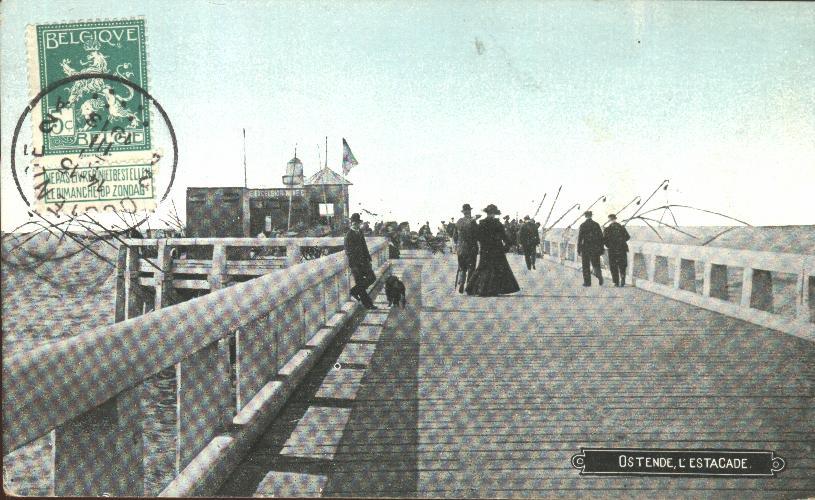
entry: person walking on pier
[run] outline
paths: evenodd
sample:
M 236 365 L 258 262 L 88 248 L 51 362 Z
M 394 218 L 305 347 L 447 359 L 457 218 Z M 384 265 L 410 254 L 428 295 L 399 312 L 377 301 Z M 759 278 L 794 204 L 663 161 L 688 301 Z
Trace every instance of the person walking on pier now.
M 578 235 L 577 252 L 582 258 L 583 286 L 587 287 L 591 287 L 591 277 L 590 266 L 593 267 L 594 272 L 599 281 L 599 285 L 603 286 L 603 280 L 602 271 L 600 265 L 600 258 L 604 251 L 603 233 L 601 227 L 597 222 L 592 220 L 592 212 L 587 210 L 584 214 L 586 219 L 579 227 Z
M 609 265 L 614 285 L 620 287 L 624 287 L 627 267 L 627 253 L 629 250 L 627 241 L 631 238 L 625 227 L 620 224 L 616 221 L 617 217 L 614 213 L 607 216 L 610 221 L 609 225 L 604 229 L 604 244 L 608 249 Z
M 495 216 L 500 215 L 500 211 L 494 204 L 490 204 L 483 210 L 487 215 L 485 219 L 478 224 L 478 240 L 480 251 L 478 266 L 467 284 L 466 289 L 467 295 L 488 296 L 494 296 L 518 292 L 520 288 L 513 274 L 506 257 L 505 252 L 511 247 L 504 225 Z
M 456 224 L 454 218 L 451 217 L 450 222 L 446 224 L 445 228 L 448 239 L 450 245 L 450 249 L 451 253 L 455 252 L 456 230 Z
M 453 235 L 456 241 L 458 264 L 457 279 L 458 289 L 459 293 L 463 293 L 468 279 L 471 278 L 476 266 L 478 254 L 478 225 L 471 215 L 472 209 L 469 204 L 462 205 L 462 212 L 463 216 L 456 223 Z
M 351 289 L 350 294 L 354 299 L 358 300 L 368 309 L 377 309 L 367 292 L 367 287 L 374 283 L 376 279 L 371 262 L 372 261 L 365 238 L 360 229 L 361 219 L 359 213 L 353 213 L 350 219 L 350 228 L 345 237 L 344 242 L 344 248 L 348 264 L 355 283 Z
M 540 239 L 537 226 L 534 221 L 528 215 L 524 218 L 524 222 L 520 227 L 518 231 L 518 240 L 523 252 L 526 264 L 528 270 L 536 269 L 536 261 L 537 247 L 540 243 Z

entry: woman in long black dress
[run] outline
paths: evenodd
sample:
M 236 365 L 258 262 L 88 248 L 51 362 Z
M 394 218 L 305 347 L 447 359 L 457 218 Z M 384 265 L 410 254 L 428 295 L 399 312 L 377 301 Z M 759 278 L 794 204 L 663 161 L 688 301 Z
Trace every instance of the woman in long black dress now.
M 488 216 L 479 223 L 478 238 L 480 249 L 478 266 L 467 284 L 466 291 L 468 295 L 487 296 L 493 296 L 518 292 L 520 288 L 508 263 L 505 253 L 509 246 L 509 242 L 504 226 L 495 216 L 501 213 L 494 204 L 490 204 L 483 210 Z

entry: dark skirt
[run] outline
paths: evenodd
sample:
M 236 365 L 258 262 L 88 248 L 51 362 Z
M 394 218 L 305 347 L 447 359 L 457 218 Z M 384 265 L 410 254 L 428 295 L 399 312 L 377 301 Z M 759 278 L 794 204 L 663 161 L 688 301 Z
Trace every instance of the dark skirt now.
M 502 252 L 486 256 L 482 254 L 479 264 L 472 276 L 468 281 L 466 291 L 467 295 L 486 296 L 493 296 L 514 293 L 520 290 L 520 288 L 509 265 L 505 254 Z

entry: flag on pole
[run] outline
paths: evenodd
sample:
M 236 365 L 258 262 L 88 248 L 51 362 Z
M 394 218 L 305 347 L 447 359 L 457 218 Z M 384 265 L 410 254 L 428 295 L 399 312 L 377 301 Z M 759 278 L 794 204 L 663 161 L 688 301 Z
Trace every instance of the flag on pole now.
M 343 174 L 347 176 L 352 167 L 358 165 L 358 163 L 350 149 L 350 148 L 344 137 L 343 140 L 343 161 L 342 166 Z

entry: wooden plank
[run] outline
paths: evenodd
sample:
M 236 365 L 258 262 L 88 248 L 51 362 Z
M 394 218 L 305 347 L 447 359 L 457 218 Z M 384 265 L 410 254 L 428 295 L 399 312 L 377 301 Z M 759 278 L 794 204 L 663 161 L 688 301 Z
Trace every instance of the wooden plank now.
M 206 290 L 210 289 L 210 284 L 209 280 L 203 280 L 181 279 L 174 279 L 173 284 L 174 288 L 179 289 L 191 289 Z
M 350 409 L 342 408 L 311 406 L 302 417 L 289 438 L 284 444 L 280 454 L 284 455 L 323 459 L 329 459 L 333 457 L 339 444 L 344 429 L 350 415 Z
M 421 308 L 414 325 L 403 319 L 395 329 L 386 327 L 370 347 L 392 350 L 389 358 L 366 368 L 365 382 L 359 387 L 343 442 L 331 463 L 326 490 L 332 496 L 407 496 L 414 494 L 436 496 L 545 496 L 582 489 L 650 492 L 645 497 L 691 487 L 703 492 L 724 488 L 732 495 L 780 492 L 811 492 L 815 462 L 805 441 L 815 430 L 810 418 L 814 400 L 811 388 L 813 344 L 642 290 L 595 289 L 583 296 L 575 272 L 547 264 L 543 277 L 523 272 L 510 255 L 525 298 L 459 298 L 437 284 L 452 276 L 454 268 L 432 259 L 422 279 Z M 772 449 L 795 465 L 771 481 L 723 479 L 579 478 L 568 461 L 573 453 L 588 445 L 666 448 L 727 448 Z M 675 274 L 666 286 L 652 286 L 706 300 L 698 294 L 674 289 Z M 353 337 L 338 360 L 348 362 L 362 353 L 347 351 L 355 342 Z M 419 474 L 413 490 L 399 489 L 413 474 Z M 366 483 L 352 481 L 366 470 Z

